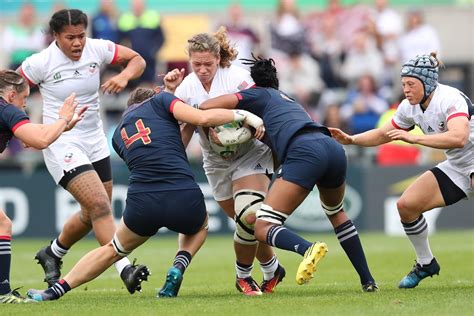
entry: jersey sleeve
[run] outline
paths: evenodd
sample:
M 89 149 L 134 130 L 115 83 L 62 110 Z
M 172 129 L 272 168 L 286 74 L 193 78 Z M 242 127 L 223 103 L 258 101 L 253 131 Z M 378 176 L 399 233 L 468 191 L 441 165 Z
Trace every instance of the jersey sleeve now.
M 261 97 L 262 99 L 262 94 L 260 93 L 261 89 L 249 89 L 242 91 L 235 93 L 235 94 L 238 99 L 239 100 L 236 108 L 250 111 L 252 106 L 252 103 L 256 103 Z
M 460 92 L 459 95 L 453 98 L 446 99 L 441 103 L 441 107 L 444 113 L 446 113 L 446 122 L 453 118 L 461 116 L 465 117 L 469 120 L 470 119 L 469 110 L 468 106 L 469 106 L 467 101 Z
M 2 119 L 8 128 L 14 133 L 18 127 L 22 126 L 22 125 L 30 122 L 28 117 L 25 113 L 14 106 L 10 105 L 6 107 L 2 113 Z
M 42 53 L 38 53 L 32 55 L 24 60 L 20 68 L 20 72 L 23 77 L 27 79 L 30 85 L 37 85 L 43 81 L 46 72 L 44 60 L 42 57 Z
M 162 91 L 155 100 L 159 102 L 153 102 L 154 106 L 161 103 L 164 107 L 168 113 L 173 113 L 173 109 L 176 102 L 181 101 L 179 98 L 172 94 L 164 91 Z
M 97 55 L 102 62 L 103 63 L 110 64 L 114 64 L 117 58 L 118 50 L 118 45 L 113 42 L 109 40 L 97 39 L 87 38 L 87 42 L 89 40 L 93 50 Z
M 415 123 L 413 119 L 409 116 L 409 112 L 408 112 L 410 105 L 407 100 L 404 100 L 399 106 L 392 119 L 392 124 L 395 128 L 400 129 L 407 130 L 411 130 L 415 127 Z

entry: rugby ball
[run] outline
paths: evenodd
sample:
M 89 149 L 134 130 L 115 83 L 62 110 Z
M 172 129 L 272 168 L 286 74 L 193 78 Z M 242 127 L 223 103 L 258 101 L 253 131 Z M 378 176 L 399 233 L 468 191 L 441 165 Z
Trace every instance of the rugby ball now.
M 227 160 L 232 158 L 238 152 L 240 145 L 246 142 L 252 138 L 252 133 L 250 129 L 246 127 L 240 122 L 233 122 L 215 127 L 214 128 L 215 131 L 219 140 L 223 145 L 216 144 L 209 135 L 209 140 L 211 149 L 220 155 L 223 159 Z

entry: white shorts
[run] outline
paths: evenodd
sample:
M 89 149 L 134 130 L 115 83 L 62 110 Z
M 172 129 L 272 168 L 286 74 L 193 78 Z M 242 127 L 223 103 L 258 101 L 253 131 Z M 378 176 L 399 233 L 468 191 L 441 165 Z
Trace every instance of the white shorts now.
M 467 198 L 474 197 L 474 193 L 471 186 L 471 180 L 470 176 L 474 171 L 474 166 L 466 166 L 465 168 L 461 168 L 453 166 L 449 161 L 450 160 L 445 160 L 436 166 L 441 170 L 466 194 Z
M 232 182 L 243 177 L 256 174 L 271 174 L 274 172 L 273 167 L 273 160 L 271 150 L 265 145 L 260 143 L 260 145 L 252 146 L 249 151 L 242 156 L 233 161 L 227 161 L 223 159 L 218 159 L 221 161 L 216 161 L 204 160 L 204 169 L 209 183 L 212 189 L 213 196 L 216 201 L 223 201 L 233 198 L 233 187 Z
M 66 135 L 62 136 L 47 148 L 43 150 L 43 154 L 46 166 L 57 185 L 66 172 L 81 165 L 91 164 L 101 160 L 111 155 L 110 154 L 107 139 L 103 133 L 102 134 L 89 136 L 79 135 L 70 136 Z

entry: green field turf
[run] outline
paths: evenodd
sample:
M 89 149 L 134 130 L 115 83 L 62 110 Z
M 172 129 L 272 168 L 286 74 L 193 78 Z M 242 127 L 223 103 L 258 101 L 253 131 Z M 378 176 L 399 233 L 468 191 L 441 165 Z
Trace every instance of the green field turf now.
M 200 315 L 382 315 L 474 315 L 474 230 L 455 232 L 437 232 L 431 239 L 432 249 L 442 267 L 440 275 L 423 281 L 415 290 L 397 290 L 397 282 L 410 270 L 415 256 L 406 237 L 387 237 L 381 234 L 362 233 L 361 236 L 371 268 L 380 288 L 379 293 L 362 293 L 357 275 L 339 245 L 334 235 L 305 235 L 310 240 L 323 240 L 328 244 L 329 252 L 320 263 L 314 279 L 308 285 L 298 286 L 295 282 L 295 273 L 301 257 L 293 253 L 278 251 L 279 259 L 286 269 L 287 276 L 274 294 L 250 298 L 238 293 L 234 286 L 234 259 L 231 236 L 210 237 L 187 270 L 178 299 L 155 299 L 156 292 L 162 286 L 166 272 L 172 262 L 177 244 L 175 237 L 155 237 L 132 254 L 131 259 L 137 257 L 139 263 L 146 263 L 152 272 L 149 282 L 144 283 L 143 292 L 131 296 L 124 288 L 114 268 L 108 270 L 97 279 L 74 290 L 58 301 L 41 303 L 33 305 L 0 305 L 0 315 Z M 32 259 L 35 253 L 46 241 L 19 239 L 12 242 L 13 253 L 11 282 L 13 286 L 23 286 L 20 292 L 24 294 L 28 288 L 44 288 L 42 269 Z M 67 272 L 81 256 L 97 245 L 92 238 L 77 244 L 65 259 L 63 271 Z M 254 277 L 261 281 L 261 273 L 257 263 L 254 268 Z

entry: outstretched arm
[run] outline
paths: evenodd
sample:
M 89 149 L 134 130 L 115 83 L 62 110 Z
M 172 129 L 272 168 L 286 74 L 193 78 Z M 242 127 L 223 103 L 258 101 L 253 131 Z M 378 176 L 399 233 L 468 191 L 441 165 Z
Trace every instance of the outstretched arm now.
M 224 95 L 214 98 L 205 101 L 199 105 L 199 109 L 205 110 L 212 109 L 220 108 L 231 109 L 235 109 L 238 104 L 238 99 L 236 95 L 232 94 L 226 94 L 228 95 Z
M 65 101 L 59 112 L 59 118 L 53 124 L 38 124 L 28 123 L 20 126 L 14 131 L 14 135 L 27 145 L 36 149 L 43 149 L 47 147 L 52 143 L 65 131 L 67 131 L 74 127 L 83 117 L 86 110 L 87 110 L 87 105 L 81 108 L 78 113 L 74 113 L 78 105 L 75 101 L 75 95 L 73 92 Z
M 390 131 L 395 129 L 391 123 L 392 122 L 388 122 L 380 128 L 373 129 L 359 134 L 354 135 L 350 135 L 344 132 L 337 128 L 333 128 L 329 127 L 332 137 L 336 139 L 340 143 L 344 145 L 357 145 L 366 147 L 377 146 L 389 142 L 395 139 L 392 139 L 386 134 Z

